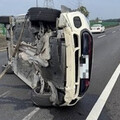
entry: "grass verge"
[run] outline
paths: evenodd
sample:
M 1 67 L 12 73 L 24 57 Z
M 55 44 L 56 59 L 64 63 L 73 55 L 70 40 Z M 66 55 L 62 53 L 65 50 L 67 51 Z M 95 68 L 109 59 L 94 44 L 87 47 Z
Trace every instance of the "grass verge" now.
M 5 38 L 5 36 L 1 35 L 0 36 L 0 50 L 5 49 L 7 46 L 7 42 Z
M 107 22 L 103 21 L 102 23 L 90 22 L 90 26 L 92 26 L 94 24 L 103 24 L 101 25 L 105 26 L 105 28 L 115 27 L 116 26 L 120 25 L 119 22 Z

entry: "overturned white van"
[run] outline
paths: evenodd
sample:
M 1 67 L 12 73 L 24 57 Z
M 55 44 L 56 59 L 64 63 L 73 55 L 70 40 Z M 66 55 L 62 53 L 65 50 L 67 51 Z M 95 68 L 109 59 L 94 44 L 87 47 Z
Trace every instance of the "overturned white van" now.
M 23 81 L 32 88 L 31 98 L 34 103 L 39 106 L 71 106 L 76 104 L 83 96 L 87 90 L 89 86 L 91 73 L 92 59 L 93 39 L 89 28 L 89 24 L 86 18 L 83 14 L 78 11 L 74 11 L 61 13 L 61 11 L 53 9 L 47 8 L 42 8 L 36 7 L 38 8 L 30 8 L 27 13 L 28 14 L 16 17 L 0 16 L 0 23 L 4 23 L 7 29 L 7 34 L 6 38 L 8 42 L 8 64 L 10 64 L 11 68 L 16 75 Z

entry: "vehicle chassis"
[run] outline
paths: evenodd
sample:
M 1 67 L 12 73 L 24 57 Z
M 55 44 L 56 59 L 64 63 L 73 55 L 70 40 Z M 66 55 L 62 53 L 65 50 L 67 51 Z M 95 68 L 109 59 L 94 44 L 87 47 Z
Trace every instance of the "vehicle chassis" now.
M 4 18 L 4 22 L 0 21 L 0 22 L 5 24 L 7 31 L 6 39 L 8 42 L 8 51 L 7 49 L 8 57 L 8 64 L 11 64 L 11 68 L 14 73 L 23 81 L 34 90 L 32 90 L 31 98 L 34 103 L 39 106 L 71 106 L 76 104 L 82 97 L 87 90 L 89 86 L 91 70 L 92 60 L 92 44 L 93 46 L 92 36 L 90 32 L 89 25 L 84 15 L 77 11 L 67 12 L 62 13 L 58 11 L 56 13 L 55 19 L 50 17 L 52 14 L 48 17 L 43 19 L 42 17 L 36 17 L 38 14 L 38 12 L 52 11 L 51 9 L 45 8 L 30 8 L 26 16 L 12 17 L 14 16 L 6 17 L 0 17 Z M 22 40 L 14 58 L 12 55 L 16 47 L 21 31 L 22 27 L 25 22 L 24 32 L 22 35 Z M 26 24 L 25 21 L 26 19 Z

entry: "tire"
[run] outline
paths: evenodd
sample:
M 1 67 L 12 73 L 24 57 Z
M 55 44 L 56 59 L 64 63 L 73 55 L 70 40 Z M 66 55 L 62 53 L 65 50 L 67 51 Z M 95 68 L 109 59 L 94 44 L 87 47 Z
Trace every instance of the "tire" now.
M 61 12 L 59 10 L 47 8 L 37 8 L 33 7 L 35 8 L 31 8 L 28 10 L 28 14 L 30 21 L 41 21 L 52 22 L 56 22 L 56 18 L 59 17 Z
M 50 88 L 48 91 L 48 88 L 47 90 L 45 86 L 44 90 L 42 94 L 40 92 L 41 86 L 37 86 L 32 92 L 31 95 L 31 99 L 35 105 L 42 107 L 45 107 L 56 106 L 56 105 L 58 102 L 58 94 L 56 89 L 52 83 L 50 82 L 48 82 Z
M 37 106 L 43 107 L 47 107 L 52 106 L 52 103 L 50 101 L 50 97 L 51 95 L 46 93 L 42 94 L 39 94 L 35 92 L 35 88 L 31 93 L 31 99 L 33 103 Z
M 52 93 L 55 93 L 55 92 L 50 93 L 46 93 L 42 94 L 36 92 L 39 87 L 35 88 L 32 92 L 31 97 L 31 99 L 35 105 L 44 107 L 55 106 L 59 106 L 59 105 L 64 103 L 64 95 L 65 95 L 64 91 L 64 87 L 66 75 L 66 49 L 65 42 L 64 40 L 60 40 L 56 41 L 55 39 L 51 39 L 50 41 L 51 55 L 51 60 L 49 62 L 49 67 L 46 68 L 42 67 L 41 70 L 42 77 L 47 81 L 51 80 L 51 81 L 54 85 L 55 86 L 51 88 L 54 88 L 54 91 L 56 91 L 56 94 L 58 94 L 56 98 L 58 98 L 58 103 L 56 99 L 55 105 L 54 103 L 50 101 L 50 99 L 52 95 Z

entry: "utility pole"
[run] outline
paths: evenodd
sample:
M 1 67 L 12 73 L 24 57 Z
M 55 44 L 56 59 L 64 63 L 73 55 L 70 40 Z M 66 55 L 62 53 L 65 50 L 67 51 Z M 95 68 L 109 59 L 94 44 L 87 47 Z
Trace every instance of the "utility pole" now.
M 54 8 L 54 4 L 53 0 L 44 0 L 44 7 L 50 8 Z
M 38 7 L 38 0 L 36 0 L 36 7 Z

